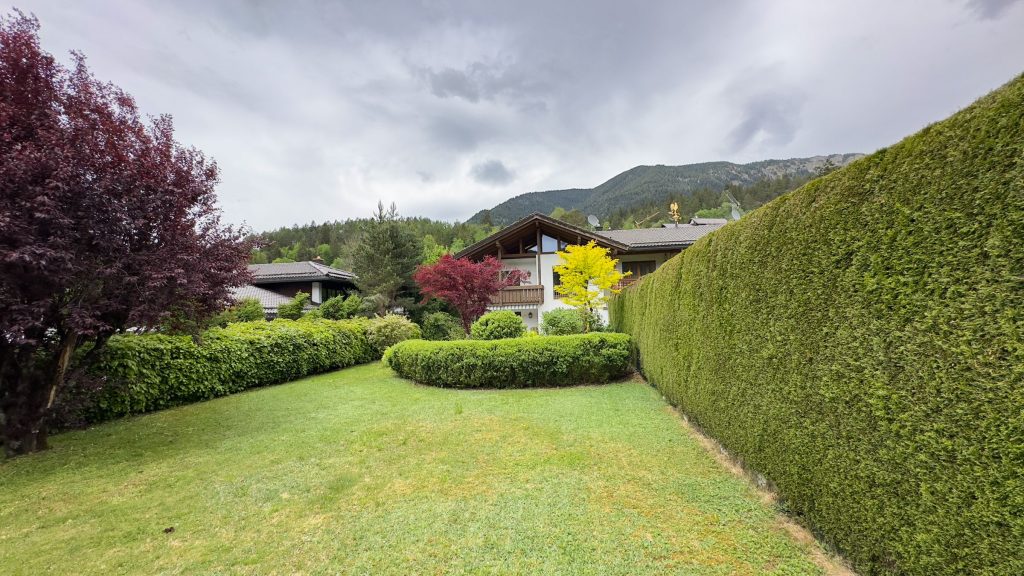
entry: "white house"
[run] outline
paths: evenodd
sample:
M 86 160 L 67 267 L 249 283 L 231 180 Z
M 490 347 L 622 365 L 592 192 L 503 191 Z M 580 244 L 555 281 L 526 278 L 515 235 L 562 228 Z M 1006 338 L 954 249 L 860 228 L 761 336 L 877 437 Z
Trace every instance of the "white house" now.
M 693 219 L 689 224 L 669 225 L 659 228 L 624 230 L 589 231 L 535 212 L 459 252 L 455 257 L 479 260 L 492 255 L 503 263 L 503 273 L 517 268 L 529 274 L 523 285 L 504 288 L 494 300 L 490 310 L 511 310 L 519 314 L 530 329 L 537 329 L 542 313 L 560 307 L 567 307 L 553 288 L 559 281 L 552 269 L 560 263 L 560 258 L 555 252 L 573 244 L 584 244 L 592 240 L 597 244 L 608 249 L 611 256 L 619 261 L 619 270 L 633 273 L 623 281 L 625 285 L 653 271 L 701 237 L 723 226 L 727 221 L 715 219 Z M 601 314 L 607 322 L 607 310 L 600 310 Z

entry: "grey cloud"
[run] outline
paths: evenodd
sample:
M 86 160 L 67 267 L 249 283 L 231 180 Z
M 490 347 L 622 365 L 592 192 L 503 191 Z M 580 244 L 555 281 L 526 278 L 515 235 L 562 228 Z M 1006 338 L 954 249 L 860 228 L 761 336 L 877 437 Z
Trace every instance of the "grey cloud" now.
M 506 185 L 515 180 L 515 173 L 507 167 L 499 160 L 493 159 L 474 165 L 471 170 L 471 174 L 474 179 L 479 182 L 492 185 Z
M 449 68 L 438 71 L 426 70 L 422 73 L 429 84 L 431 92 L 439 98 L 458 97 L 474 103 L 480 100 L 480 92 L 478 86 L 465 72 Z
M 494 100 L 501 97 L 506 97 L 513 100 L 526 99 L 528 104 L 537 105 L 537 98 L 541 97 L 550 89 L 544 77 L 548 74 L 543 70 L 535 70 L 531 75 L 511 67 L 480 62 L 475 62 L 460 70 L 449 67 L 439 69 L 421 68 L 414 69 L 414 73 L 424 81 L 433 95 L 439 98 L 455 97 L 474 103 L 484 100 Z
M 765 143 L 771 146 L 782 146 L 792 141 L 800 125 L 800 114 L 804 99 L 799 93 L 767 91 L 755 94 L 748 98 L 743 107 L 740 121 L 728 134 L 729 146 L 733 152 L 741 151 L 759 137 L 763 137 Z
M 994 20 L 1003 16 L 1009 8 L 1021 0 L 968 0 L 966 5 L 977 17 L 983 20 Z
M 1019 63 L 1005 55 L 1024 53 L 1024 10 L 1012 0 L 948 0 L 922 9 L 886 0 L 815 4 L 814 8 L 789 10 L 757 1 L 652 0 L 638 5 L 617 0 L 481 2 L 474 0 L 378 1 L 160 0 L 68 2 L 23 0 L 18 4 L 40 17 L 43 46 L 61 58 L 72 48 L 85 52 L 96 75 L 124 87 L 148 114 L 170 113 L 175 117 L 179 139 L 215 157 L 223 171 L 219 192 L 228 220 L 249 222 L 258 229 L 371 212 L 378 197 L 391 197 L 429 217 L 464 218 L 511 193 L 594 185 L 633 165 L 813 155 L 841 151 L 871 151 L 940 118 L 1019 73 Z
M 452 150 L 456 152 L 468 152 L 474 150 L 482 143 L 495 136 L 497 132 L 495 127 L 482 119 L 458 114 L 444 114 L 430 118 L 427 122 L 427 135 L 433 142 L 447 150 Z

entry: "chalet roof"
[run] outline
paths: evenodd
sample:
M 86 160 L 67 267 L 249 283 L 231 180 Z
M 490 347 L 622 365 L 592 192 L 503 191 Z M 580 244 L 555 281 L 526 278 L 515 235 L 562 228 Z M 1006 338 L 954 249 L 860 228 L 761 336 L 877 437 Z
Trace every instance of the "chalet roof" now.
M 581 228 L 536 212 L 520 219 L 499 231 L 467 247 L 455 255 L 456 258 L 469 257 L 491 247 L 497 241 L 519 235 L 528 230 L 539 227 L 546 232 L 554 231 L 566 236 L 577 237 L 584 241 L 592 240 L 603 246 L 620 250 L 627 250 L 628 246 L 617 241 L 592 231 Z
M 678 250 L 687 247 L 703 236 L 720 228 L 728 222 L 723 219 L 694 219 L 688 224 L 672 225 L 660 228 L 647 228 L 628 230 L 617 230 L 595 231 L 586 230 L 539 213 L 533 213 L 517 221 L 496 233 L 466 248 L 455 255 L 457 258 L 478 256 L 491 248 L 495 243 L 505 239 L 512 238 L 536 227 L 546 231 L 555 230 L 563 235 L 577 237 L 584 241 L 593 240 L 604 247 L 613 248 L 622 253 L 655 251 L 659 249 L 670 250 Z
M 627 230 L 612 230 L 597 232 L 599 234 L 628 245 L 631 250 L 662 248 L 682 248 L 692 244 L 702 237 L 722 227 L 725 223 L 714 223 L 712 224 L 680 224 L 676 226 L 656 228 L 647 228 Z
M 244 285 L 239 287 L 235 287 L 230 290 L 232 297 L 237 301 L 252 298 L 259 300 L 265 311 L 271 310 L 276 312 L 279 305 L 291 302 L 292 298 L 287 297 L 263 288 L 252 285 Z
M 355 275 L 348 271 L 338 269 L 313 261 L 249 265 L 248 269 L 253 274 L 253 283 L 257 284 L 302 281 L 326 281 L 330 280 L 351 282 L 355 279 Z

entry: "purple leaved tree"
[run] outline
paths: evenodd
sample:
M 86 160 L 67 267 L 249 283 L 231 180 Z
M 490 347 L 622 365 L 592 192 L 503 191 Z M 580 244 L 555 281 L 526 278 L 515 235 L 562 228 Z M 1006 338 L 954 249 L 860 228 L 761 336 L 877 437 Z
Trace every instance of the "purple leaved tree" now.
M 47 422 L 68 383 L 81 376 L 112 334 L 131 328 L 146 328 L 170 322 L 193 325 L 225 306 L 229 287 L 245 283 L 249 245 L 241 231 L 222 224 L 215 203 L 216 165 L 197 150 L 176 143 L 170 118 L 165 116 L 143 122 L 132 98 L 116 87 L 92 77 L 81 54 L 74 54 L 71 68 L 63 66 L 40 48 L 36 18 L 17 13 L 0 18 L 0 422 L 5 453 L 15 455 L 46 449 Z

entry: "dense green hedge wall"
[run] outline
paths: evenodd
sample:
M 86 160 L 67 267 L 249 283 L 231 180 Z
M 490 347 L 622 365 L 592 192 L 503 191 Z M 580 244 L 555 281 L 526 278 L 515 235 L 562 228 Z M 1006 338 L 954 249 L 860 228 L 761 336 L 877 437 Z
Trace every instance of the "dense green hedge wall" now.
M 1024 574 L 1024 79 L 1020 78 L 948 119 L 785 196 L 710 235 L 614 299 L 611 305 L 613 328 L 633 335 L 644 375 L 674 403 L 737 456 L 772 480 L 790 509 L 840 549 L 863 574 Z
M 125 335 L 112 338 L 93 372 L 105 381 L 96 398 L 82 404 L 80 418 L 87 422 L 96 422 L 127 415 L 147 412 L 222 396 L 250 388 L 289 381 L 296 378 L 371 361 L 376 357 L 366 337 L 367 322 L 317 320 L 313 321 L 276 320 L 271 322 L 237 323 L 205 332 L 199 346 L 188 336 L 152 335 Z
M 455 388 L 512 388 L 566 386 L 608 382 L 629 372 L 630 338 L 623 334 L 601 333 L 569 336 L 544 336 L 496 340 L 427 341 L 412 340 L 398 344 L 384 354 L 385 363 L 402 376 L 424 384 Z

